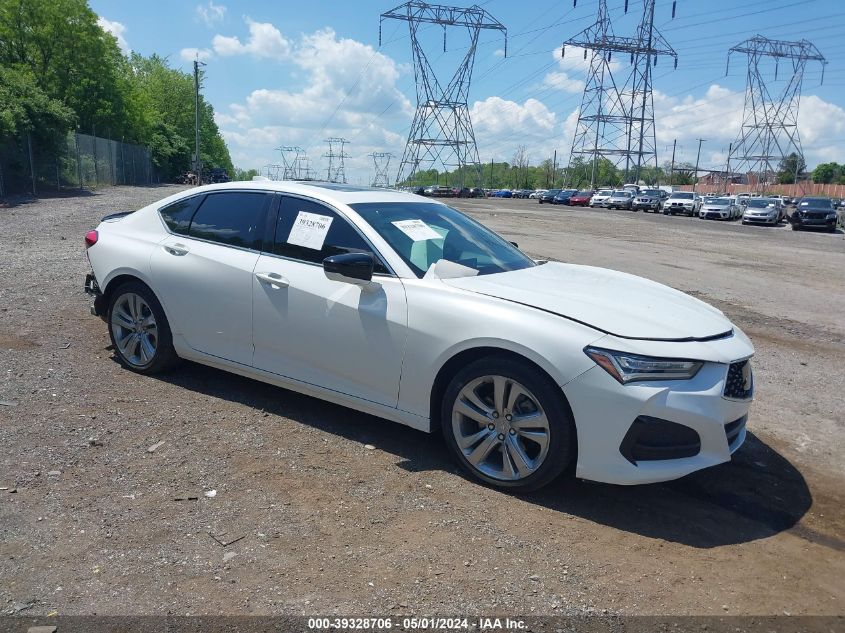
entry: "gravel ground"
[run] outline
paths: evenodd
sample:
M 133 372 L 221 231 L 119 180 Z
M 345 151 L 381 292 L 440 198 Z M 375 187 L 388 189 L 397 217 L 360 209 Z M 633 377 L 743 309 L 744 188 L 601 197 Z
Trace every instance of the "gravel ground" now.
M 88 314 L 88 299 L 81 290 L 87 267 L 81 236 L 107 213 L 139 207 L 179 189 L 178 187 L 120 188 L 83 196 L 24 202 L 0 211 L 0 488 L 0 614 L 342 614 L 346 615 L 499 613 L 536 614 L 842 614 L 845 592 L 844 494 L 845 260 L 843 237 L 644 214 L 543 206 L 527 200 L 456 201 L 461 207 L 535 256 L 610 267 L 646 276 L 692 293 L 721 308 L 750 335 L 756 347 L 757 400 L 752 409 L 749 440 L 730 463 L 666 484 L 627 488 L 565 479 L 521 499 L 467 482 L 452 464 L 438 438 L 290 392 L 187 362 L 170 375 L 144 378 L 121 369 L 113 359 L 104 323 Z

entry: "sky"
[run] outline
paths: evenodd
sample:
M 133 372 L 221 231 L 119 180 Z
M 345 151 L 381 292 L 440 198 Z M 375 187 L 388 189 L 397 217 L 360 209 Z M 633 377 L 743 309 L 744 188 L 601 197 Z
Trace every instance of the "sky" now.
M 235 165 L 246 169 L 281 163 L 279 146 L 304 147 L 317 174 L 326 174 L 327 137 L 348 138 L 346 168 L 348 182 L 368 185 L 374 175 L 372 152 L 391 152 L 393 178 L 403 151 L 417 102 L 408 22 L 385 20 L 379 45 L 379 15 L 399 4 L 396 0 L 310 0 L 306 2 L 246 0 L 164 1 L 90 0 L 102 26 L 116 37 L 123 50 L 167 57 L 172 66 L 190 71 L 195 57 L 206 63 L 203 94 L 211 104 Z M 845 2 L 839 0 L 678 0 L 672 20 L 672 0 L 656 0 L 655 24 L 679 57 L 677 70 L 666 57 L 654 68 L 654 100 L 658 161 L 670 160 L 673 141 L 677 140 L 676 161 L 695 162 L 698 140 L 702 138 L 701 167 L 723 168 L 729 144 L 737 139 L 741 128 L 747 76 L 747 59 L 734 53 L 727 68 L 728 49 L 757 34 L 775 39 L 812 41 L 827 60 L 823 83 L 820 63 L 810 63 L 804 75 L 798 127 L 808 167 L 831 161 L 845 162 Z M 518 146 L 525 145 L 532 165 L 557 153 L 559 165 L 568 161 L 588 65 L 574 48 L 561 58 L 561 44 L 595 22 L 598 0 L 535 0 L 482 0 L 476 2 L 507 27 L 507 58 L 502 33 L 484 29 L 479 38 L 468 102 L 481 162 L 511 160 Z M 468 37 L 464 28 L 448 28 L 444 54 L 442 29 L 436 25 L 422 26 L 421 39 L 438 78 L 448 81 L 466 51 Z M 629 0 L 629 14 L 624 13 L 625 0 L 607 0 L 615 34 L 633 36 L 642 8 L 642 0 Z M 789 77 L 784 63 L 774 81 L 774 67 L 765 67 L 770 92 L 779 93 Z M 613 60 L 615 75 L 627 76 L 627 59 Z

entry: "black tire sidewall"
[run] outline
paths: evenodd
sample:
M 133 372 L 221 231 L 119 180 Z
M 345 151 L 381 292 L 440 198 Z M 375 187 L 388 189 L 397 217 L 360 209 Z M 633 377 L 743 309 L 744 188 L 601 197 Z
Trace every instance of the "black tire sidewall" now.
M 458 372 L 447 387 L 441 405 L 441 430 L 450 451 L 464 470 L 477 480 L 492 487 L 519 492 L 529 492 L 542 487 L 554 480 L 568 467 L 577 453 L 577 436 L 571 412 L 559 387 L 543 372 L 526 361 L 496 356 L 476 360 Z M 452 410 L 454 402 L 462 388 L 473 379 L 488 375 L 500 375 L 515 380 L 529 390 L 539 401 L 549 421 L 550 433 L 550 443 L 546 459 L 536 472 L 524 479 L 516 481 L 503 481 L 492 478 L 476 470 L 467 460 L 458 446 L 452 430 Z
M 115 355 L 122 366 L 138 373 L 145 374 L 152 374 L 162 371 L 170 366 L 177 358 L 172 343 L 172 337 L 168 322 L 161 306 L 154 293 L 144 284 L 140 282 L 127 282 L 122 284 L 110 294 L 107 316 L 108 331 Z M 143 298 L 155 316 L 158 332 L 158 337 L 155 354 L 150 362 L 143 366 L 137 366 L 130 363 L 122 356 L 115 339 L 112 323 L 112 312 L 120 297 L 129 293 L 137 294 Z

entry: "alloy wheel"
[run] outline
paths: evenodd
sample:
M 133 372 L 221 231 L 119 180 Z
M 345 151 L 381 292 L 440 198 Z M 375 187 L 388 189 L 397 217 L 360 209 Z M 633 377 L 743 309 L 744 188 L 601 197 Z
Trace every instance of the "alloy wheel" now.
M 127 293 L 120 296 L 113 306 L 111 317 L 111 323 L 115 344 L 124 360 L 131 365 L 137 367 L 143 367 L 149 364 L 155 356 L 159 341 L 158 328 L 154 313 L 144 298 L 135 293 Z
M 478 377 L 466 384 L 459 393 L 453 405 L 452 418 L 452 431 L 457 445 L 469 464 L 481 473 L 494 479 L 505 481 L 523 480 L 538 470 L 546 459 L 550 441 L 550 428 L 549 421 L 537 398 L 524 386 L 510 378 L 499 375 Z

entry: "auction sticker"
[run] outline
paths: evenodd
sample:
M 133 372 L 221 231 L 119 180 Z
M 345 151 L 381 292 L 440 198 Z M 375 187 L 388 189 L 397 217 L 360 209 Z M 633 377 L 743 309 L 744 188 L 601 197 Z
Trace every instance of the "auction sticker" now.
M 299 211 L 287 240 L 288 243 L 316 250 L 321 250 L 333 219 L 332 217 L 307 212 L 303 211 Z
M 411 220 L 395 221 L 391 223 L 399 229 L 414 241 L 419 241 L 433 239 L 441 239 L 443 236 L 419 219 L 409 219 Z

